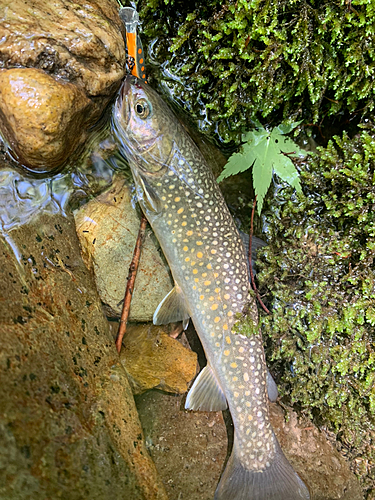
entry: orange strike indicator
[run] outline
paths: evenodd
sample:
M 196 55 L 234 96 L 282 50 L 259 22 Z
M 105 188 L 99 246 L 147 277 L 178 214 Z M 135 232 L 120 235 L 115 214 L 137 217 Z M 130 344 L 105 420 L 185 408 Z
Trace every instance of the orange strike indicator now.
M 128 55 L 128 66 L 132 74 L 146 82 L 146 78 L 144 62 L 144 55 L 141 41 L 137 31 L 137 27 L 139 23 L 139 16 L 136 10 L 130 7 L 124 7 L 119 10 L 119 15 L 125 25 L 126 33 L 126 43 Z

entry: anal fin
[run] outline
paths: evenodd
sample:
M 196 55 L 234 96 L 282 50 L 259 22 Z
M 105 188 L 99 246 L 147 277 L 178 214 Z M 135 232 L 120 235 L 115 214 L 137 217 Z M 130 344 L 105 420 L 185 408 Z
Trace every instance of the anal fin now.
M 187 328 L 188 323 L 190 316 L 189 312 L 187 311 L 184 298 L 180 288 L 176 285 L 165 297 L 160 303 L 154 313 L 153 318 L 153 323 L 156 325 L 162 325 L 182 321 L 185 329 Z
M 278 391 L 277 386 L 271 374 L 267 368 L 267 385 L 268 397 L 271 402 L 275 402 L 277 400 L 278 396 Z
M 205 411 L 224 411 L 227 407 L 227 400 L 214 374 L 210 365 L 207 365 L 200 373 L 196 379 L 187 396 L 185 407 L 187 409 Z

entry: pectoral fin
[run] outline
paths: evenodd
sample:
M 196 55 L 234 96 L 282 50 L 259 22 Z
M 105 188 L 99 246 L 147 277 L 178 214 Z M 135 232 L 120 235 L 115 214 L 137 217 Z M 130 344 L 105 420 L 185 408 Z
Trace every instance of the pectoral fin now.
M 207 411 L 224 411 L 227 407 L 227 400 L 209 364 L 200 372 L 187 396 L 185 407 L 185 409 Z
M 153 323 L 156 325 L 162 325 L 174 322 L 182 321 L 184 329 L 186 329 L 189 321 L 190 315 L 186 308 L 185 301 L 182 293 L 179 287 L 176 285 L 166 296 L 160 303 L 156 310 L 153 316 Z
M 132 171 L 136 182 L 137 194 L 138 199 L 144 206 L 147 211 L 154 213 L 159 213 L 162 209 L 162 205 L 161 201 L 148 182 L 138 171 Z
M 147 209 L 155 213 L 159 213 L 162 209 L 161 202 L 159 198 L 155 193 L 153 189 L 149 186 L 146 180 L 142 179 L 142 177 L 140 177 L 142 187 L 144 195 L 143 200 Z

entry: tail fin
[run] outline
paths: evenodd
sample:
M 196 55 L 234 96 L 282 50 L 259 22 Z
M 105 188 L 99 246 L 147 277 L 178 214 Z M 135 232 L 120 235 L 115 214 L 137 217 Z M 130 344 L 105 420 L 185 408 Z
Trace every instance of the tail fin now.
M 275 438 L 276 444 L 276 454 L 273 461 L 269 467 L 262 472 L 246 469 L 239 460 L 235 437 L 235 441 L 232 454 L 223 473 L 214 496 L 214 500 L 309 500 L 310 496 L 306 486 L 288 462 Z

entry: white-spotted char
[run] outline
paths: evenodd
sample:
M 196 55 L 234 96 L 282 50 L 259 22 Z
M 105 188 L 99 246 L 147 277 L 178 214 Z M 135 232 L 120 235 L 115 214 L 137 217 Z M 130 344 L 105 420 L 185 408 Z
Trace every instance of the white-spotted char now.
M 282 453 L 269 421 L 267 390 L 267 373 L 261 336 L 256 333 L 249 338 L 232 332 L 236 313 L 251 310 L 256 319 L 256 306 L 250 297 L 248 272 L 243 244 L 214 177 L 198 149 L 166 104 L 153 90 L 134 77 L 127 77 L 114 107 L 113 120 L 114 133 L 132 169 L 139 202 L 155 233 L 171 269 L 176 286 L 165 298 L 155 312 L 154 323 L 159 324 L 182 320 L 186 324 L 191 318 L 204 348 L 208 363 L 197 378 L 187 397 L 186 407 L 195 410 L 222 410 L 229 406 L 235 429 L 234 449 L 215 493 L 215 500 L 294 500 L 309 499 L 308 490 Z

